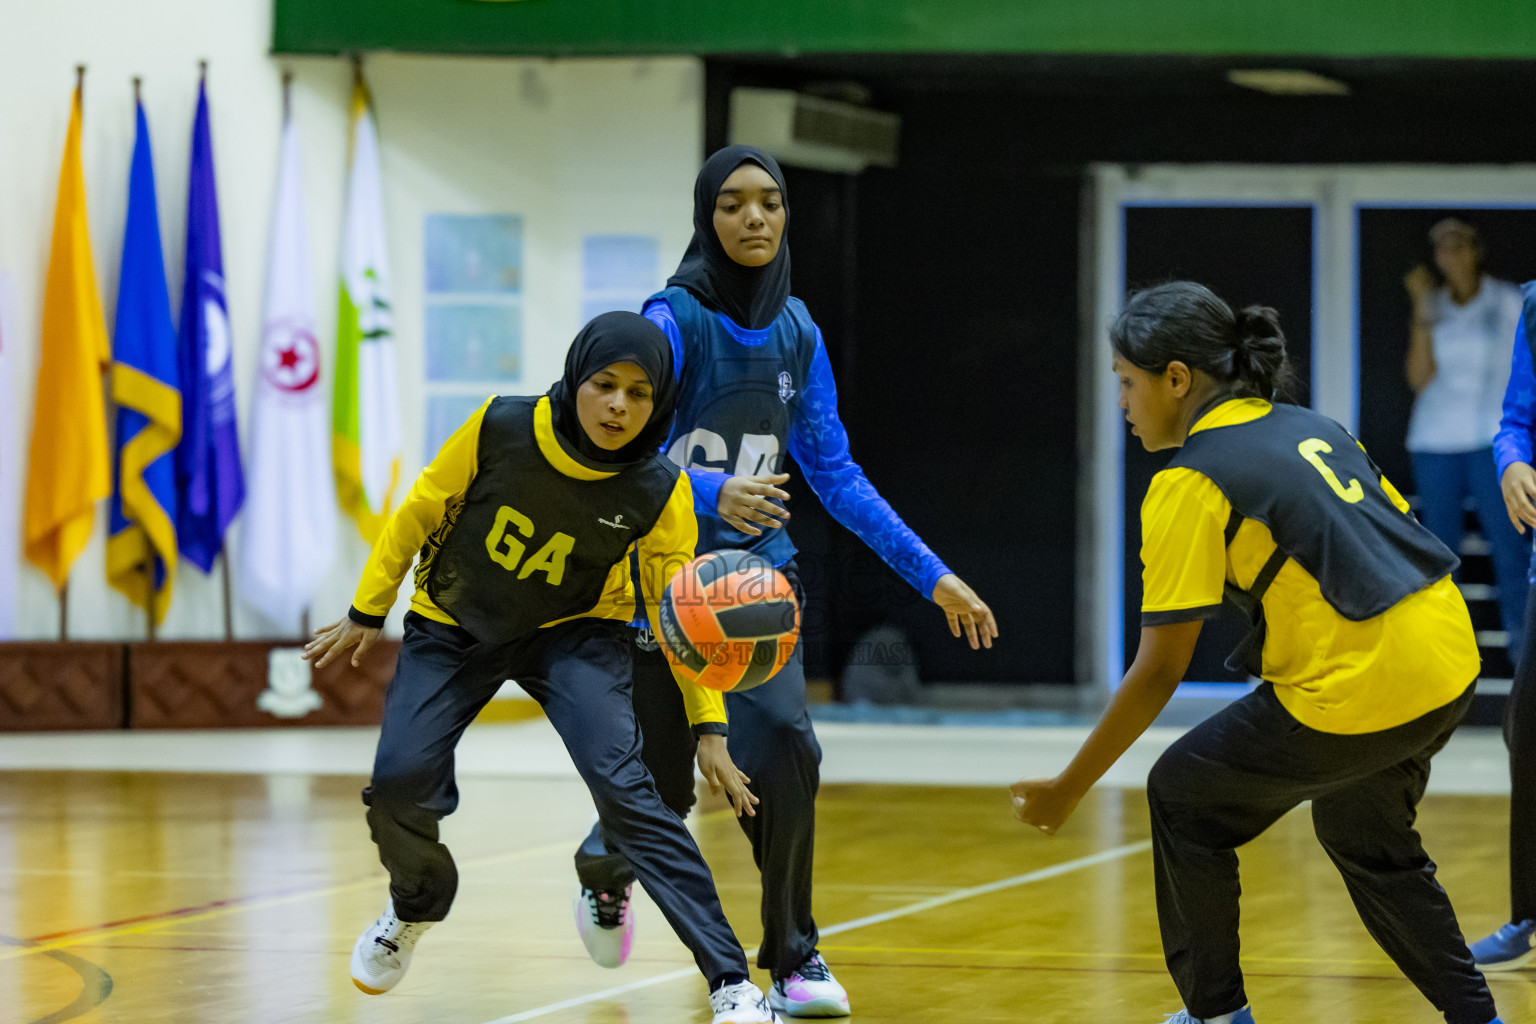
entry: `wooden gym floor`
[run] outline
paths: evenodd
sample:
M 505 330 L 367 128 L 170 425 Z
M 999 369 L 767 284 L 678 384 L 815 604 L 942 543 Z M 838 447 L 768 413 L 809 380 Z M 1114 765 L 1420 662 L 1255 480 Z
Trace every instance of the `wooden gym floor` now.
M 364 997 L 347 979 L 350 945 L 383 905 L 385 887 L 358 803 L 359 777 L 112 772 L 0 771 L 0 1022 L 7 1024 L 516 1024 L 705 1024 L 704 983 L 652 904 L 641 899 L 635 953 L 624 969 L 606 971 L 589 962 L 572 926 L 572 848 L 591 818 L 581 783 L 565 778 L 465 778 L 460 809 L 443 827 L 462 869 L 460 897 L 451 917 L 424 938 L 407 979 L 388 996 Z M 1004 789 L 836 784 L 824 786 L 819 811 L 816 906 L 826 956 L 850 992 L 857 1024 L 1028 1022 L 1159 1022 L 1180 1004 L 1160 961 L 1143 793 L 1105 788 L 1091 794 L 1063 835 L 1048 840 L 1012 822 Z M 1362 929 L 1303 812 L 1292 814 L 1244 852 L 1244 961 L 1256 1015 L 1270 1024 L 1428 1024 L 1440 1018 L 1395 971 Z M 1503 920 L 1505 797 L 1430 795 L 1422 808 L 1421 828 L 1470 935 L 1479 936 Z M 692 821 L 738 935 L 750 946 L 758 939 L 756 875 L 747 845 L 727 811 L 708 810 Z M 1536 973 L 1491 979 L 1506 1022 L 1536 1021 Z

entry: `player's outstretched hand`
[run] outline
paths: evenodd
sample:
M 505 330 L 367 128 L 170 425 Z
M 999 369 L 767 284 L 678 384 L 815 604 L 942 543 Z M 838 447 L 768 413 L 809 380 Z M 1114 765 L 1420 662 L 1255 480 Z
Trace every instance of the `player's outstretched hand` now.
M 1501 480 L 1501 489 L 1509 518 L 1519 533 L 1524 534 L 1526 525 L 1536 526 L 1536 469 L 1526 462 L 1514 462 L 1505 471 Z
M 945 612 L 952 635 L 958 638 L 962 636 L 962 626 L 973 650 L 983 646 L 991 648 L 993 639 L 999 635 L 994 616 L 987 605 L 955 574 L 951 573 L 940 577 L 930 598 Z
M 315 638 L 305 646 L 302 657 L 306 660 L 315 661 L 315 668 L 322 668 L 338 657 L 349 648 L 357 647 L 350 660 L 354 667 L 359 667 L 361 659 L 380 637 L 382 629 L 362 626 L 345 616 L 338 621 L 315 630 Z
M 763 526 L 778 530 L 791 515 L 788 511 L 770 499 L 788 500 L 791 495 L 777 486 L 789 481 L 789 474 L 780 473 L 755 476 L 731 476 L 721 486 L 717 502 L 717 511 L 722 518 L 739 531 L 754 536 L 761 535 Z
M 707 734 L 699 737 L 697 760 L 700 771 L 710 787 L 711 793 L 717 795 L 724 789 L 738 818 L 744 813 L 751 817 L 757 815 L 754 807 L 760 800 L 746 788 L 751 780 L 735 766 L 728 752 L 725 738 L 717 734 Z
M 1033 826 L 1047 835 L 1054 835 L 1070 816 L 1081 799 L 1081 795 L 1072 793 L 1056 779 L 1023 779 L 1011 785 L 1013 814 L 1019 821 Z

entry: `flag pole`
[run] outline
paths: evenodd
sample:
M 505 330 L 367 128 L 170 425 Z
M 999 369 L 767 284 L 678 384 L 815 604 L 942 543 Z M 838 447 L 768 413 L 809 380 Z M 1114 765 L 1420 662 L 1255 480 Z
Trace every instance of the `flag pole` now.
M 154 563 L 152 559 L 142 563 L 146 585 L 146 626 L 147 640 L 152 643 L 156 641 L 156 593 L 154 585 Z
M 68 598 L 69 582 L 66 577 L 59 590 L 59 642 L 64 642 L 68 640 Z M 76 97 L 81 109 L 80 117 L 83 127 L 83 86 L 86 69 L 86 65 L 82 63 L 75 66 L 77 78 L 76 87 Z
M 146 639 L 152 643 L 156 641 L 155 603 L 156 599 L 154 564 L 153 559 L 147 559 L 140 564 L 145 580 Z M 132 82 L 136 109 L 142 103 L 141 94 L 142 76 L 132 76 Z
M 291 118 L 291 87 L 294 76 L 292 70 L 285 68 L 282 77 L 282 101 L 283 121 L 285 126 Z
M 233 640 L 231 587 L 227 548 L 221 548 L 219 556 L 221 568 L 223 603 L 224 637 L 227 642 Z

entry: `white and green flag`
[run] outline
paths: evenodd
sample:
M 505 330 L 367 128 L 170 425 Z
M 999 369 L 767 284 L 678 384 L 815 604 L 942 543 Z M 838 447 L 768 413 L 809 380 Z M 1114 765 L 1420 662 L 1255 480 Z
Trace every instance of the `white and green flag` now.
M 395 349 L 389 291 L 378 136 L 369 94 L 359 69 L 354 81 L 348 184 L 341 243 L 341 266 L 332 437 L 337 496 L 343 510 L 355 520 L 364 538 L 373 543 L 392 509 L 400 472 L 401 437 Z

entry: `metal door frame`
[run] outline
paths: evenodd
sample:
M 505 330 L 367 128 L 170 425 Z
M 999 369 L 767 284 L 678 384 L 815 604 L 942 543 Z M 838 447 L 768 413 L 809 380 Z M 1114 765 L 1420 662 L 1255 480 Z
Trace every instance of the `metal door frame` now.
M 1125 215 L 1128 208 L 1152 206 L 1311 206 L 1313 213 L 1311 406 L 1355 431 L 1359 414 L 1358 257 L 1358 210 L 1377 207 L 1536 209 L 1536 165 L 1382 167 L 1348 165 L 1279 167 L 1243 165 L 1100 165 L 1092 166 L 1083 211 L 1082 283 L 1085 315 L 1080 332 L 1079 509 L 1079 574 L 1077 663 L 1080 684 L 1113 692 L 1124 674 L 1123 568 L 1124 564 L 1123 423 L 1105 334 L 1125 294 Z M 1247 692 L 1248 684 L 1185 683 L 1178 695 L 1226 699 Z

